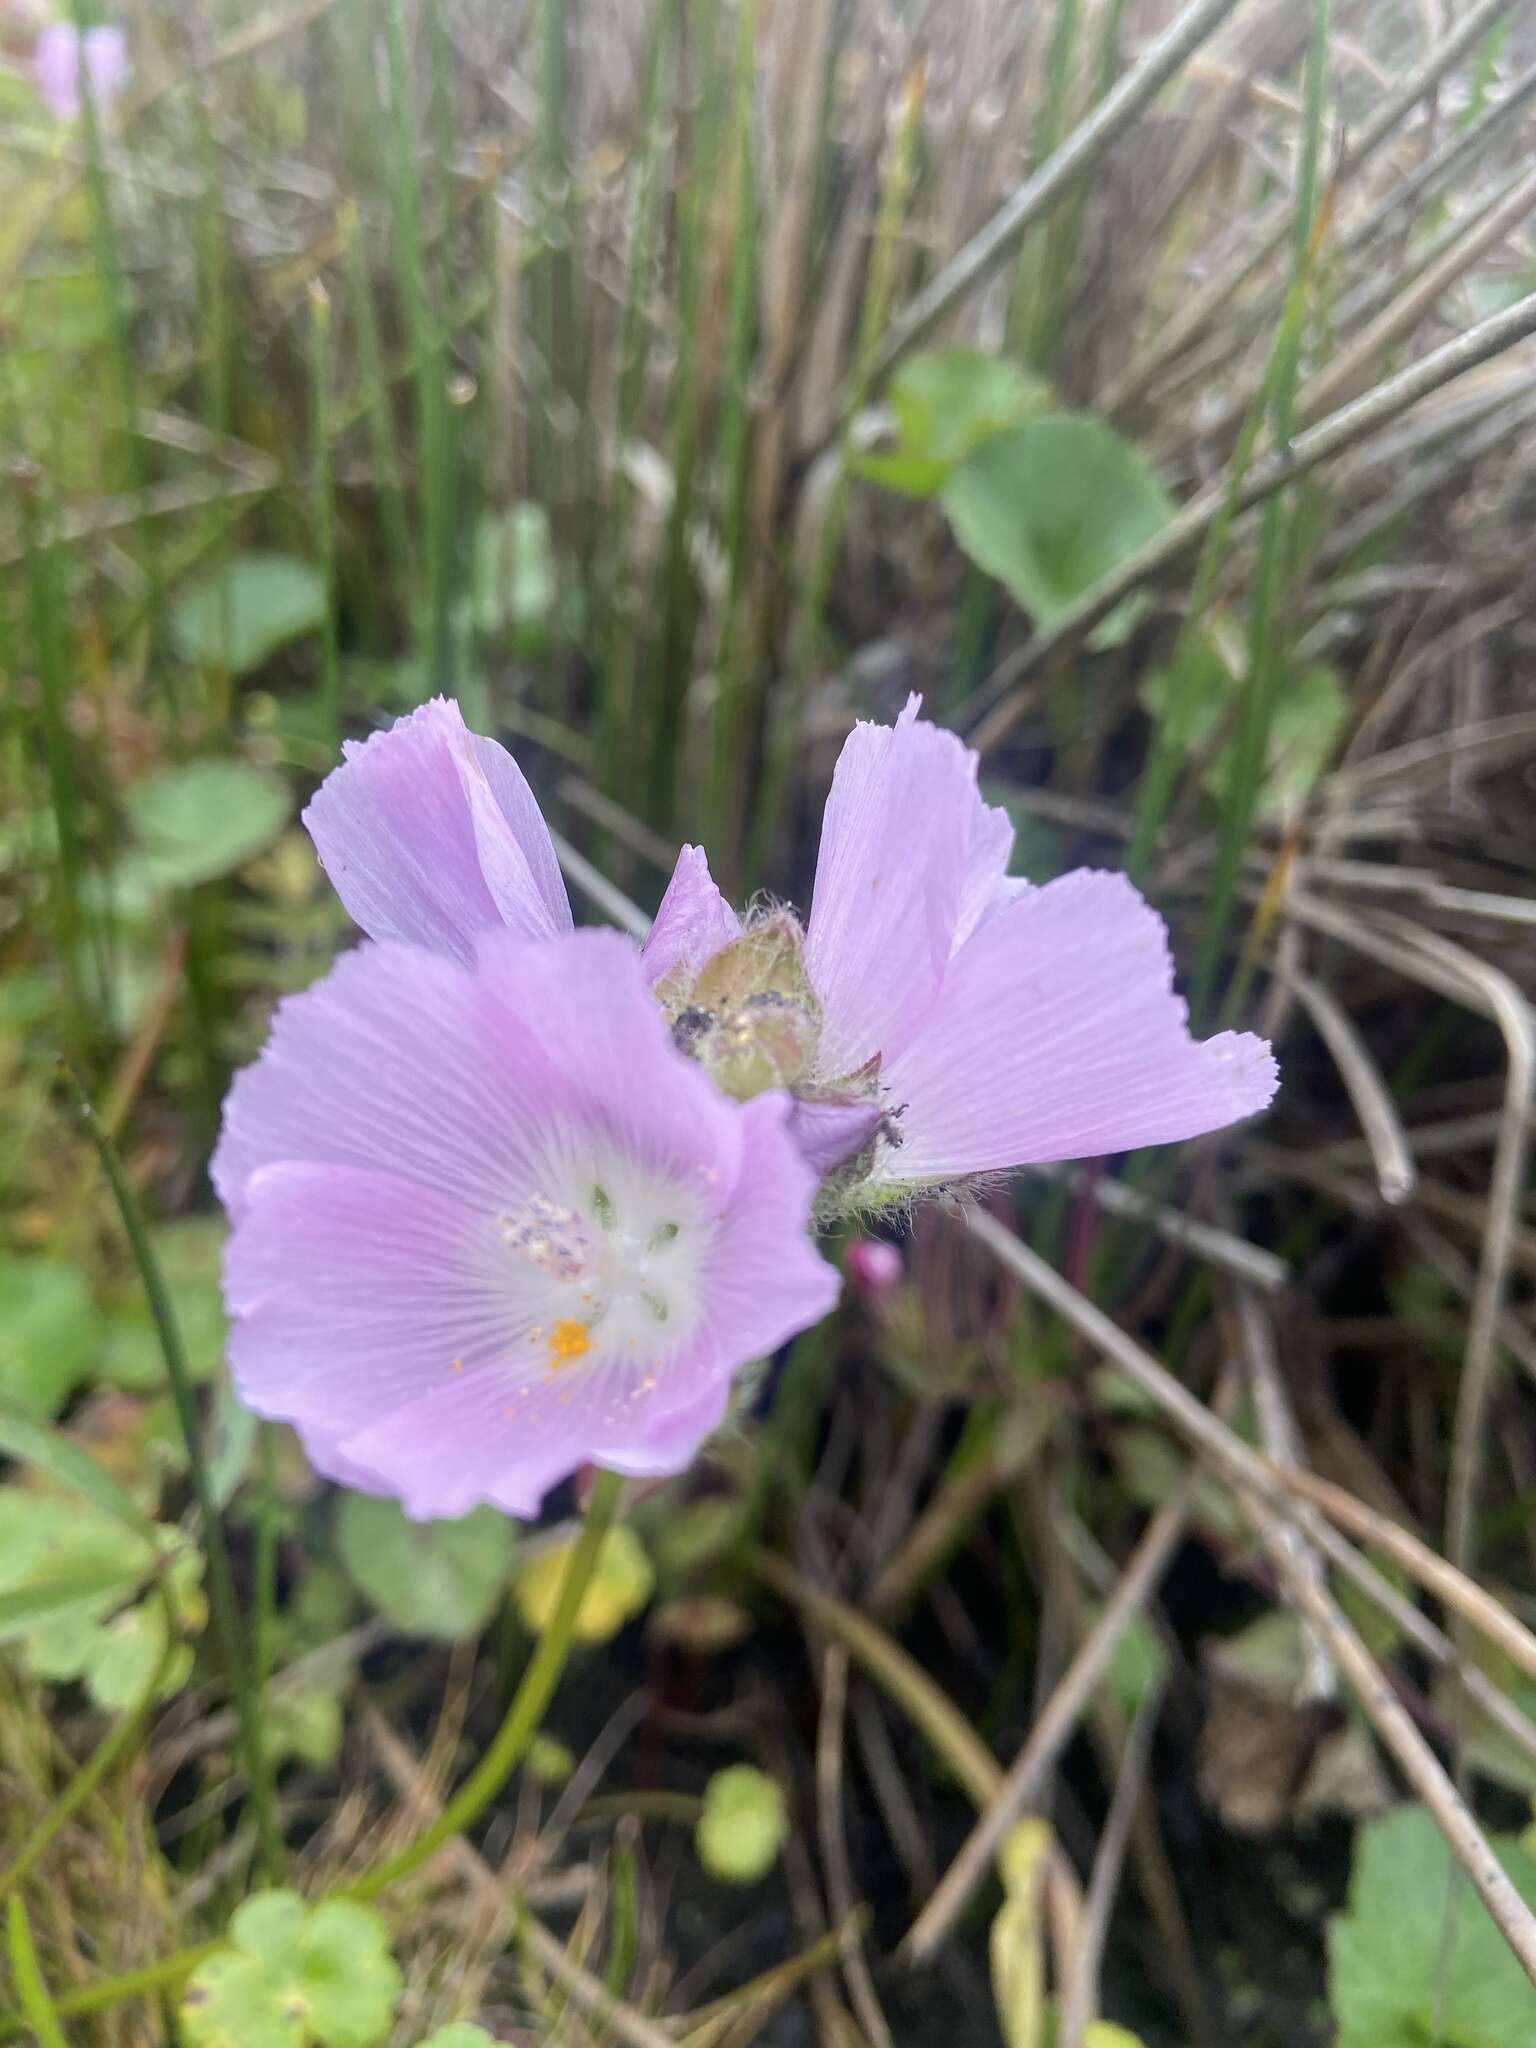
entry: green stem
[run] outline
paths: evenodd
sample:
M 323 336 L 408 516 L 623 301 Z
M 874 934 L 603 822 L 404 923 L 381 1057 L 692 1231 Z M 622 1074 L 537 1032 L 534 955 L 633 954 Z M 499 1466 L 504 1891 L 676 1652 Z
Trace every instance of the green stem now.
M 310 284 L 310 419 L 315 529 L 326 603 L 321 638 L 321 674 L 322 730 L 333 751 L 339 747 L 342 718 L 336 611 L 335 513 L 331 465 L 329 401 L 331 310 L 329 296 L 317 278 Z
M 24 1905 L 19 1896 L 13 1896 L 9 1904 L 8 1920 L 9 1948 L 15 1989 L 24 2020 L 41 2048 L 69 2048 L 58 2022 L 57 2010 L 49 1996 L 38 1966 Z
M 111 1188 L 156 1327 L 187 1452 L 194 1494 L 201 1516 L 211 1603 L 235 1700 L 262 1865 L 276 1870 L 281 1854 L 270 1759 L 261 1737 L 259 1706 L 250 1663 L 243 1650 L 242 1629 L 223 1526 L 206 1461 L 192 1383 L 180 1334 L 164 1280 L 152 1251 L 139 1205 L 125 1178 L 115 1148 L 80 1085 L 66 1067 L 64 1075 Z
M 603 1541 L 615 1519 L 623 1482 L 616 1474 L 599 1472 L 590 1497 L 583 1529 L 566 1569 L 554 1615 L 540 1639 L 500 1729 L 480 1761 L 436 1819 L 400 1851 L 346 1889 L 351 1897 L 368 1900 L 420 1868 L 443 1844 L 470 1828 L 500 1791 L 526 1753 L 561 1676 L 569 1654 L 575 1620 L 595 1568 Z
M 129 1997 L 161 1991 L 181 1982 L 209 1957 L 225 1946 L 223 1940 L 213 1940 L 181 1950 L 169 1957 L 115 1976 L 103 1978 L 54 2000 L 54 2010 L 61 2020 L 97 2011 Z M 18 2039 L 28 2031 L 28 2021 L 0 2016 L 0 2042 Z

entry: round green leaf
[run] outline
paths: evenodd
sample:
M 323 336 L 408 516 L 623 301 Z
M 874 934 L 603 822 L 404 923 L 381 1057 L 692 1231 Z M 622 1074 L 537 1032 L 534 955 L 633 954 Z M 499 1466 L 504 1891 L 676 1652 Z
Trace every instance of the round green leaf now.
M 230 873 L 269 846 L 285 827 L 291 810 L 288 787 L 277 773 L 235 760 L 203 759 L 165 770 L 134 788 L 126 802 L 142 859 L 156 879 L 169 886 L 189 886 Z
M 488 1623 L 506 1586 L 514 1537 L 511 1523 L 494 1508 L 484 1507 L 458 1521 L 412 1522 L 394 1501 L 350 1492 L 342 1497 L 337 1522 L 338 1547 L 343 1561 L 360 1590 L 385 1618 L 405 1633 L 449 1640 L 475 1635 Z
M 421 2044 L 421 2048 L 498 2048 L 494 2038 L 478 2024 L 467 2022 L 455 2022 L 436 2032 Z
M 710 1874 L 723 1881 L 750 1885 L 762 1879 L 774 1865 L 788 1832 L 788 1814 L 779 1784 L 754 1766 L 739 1763 L 717 1772 L 709 1782 L 695 1836 L 699 1858 Z
M 578 1607 L 572 1631 L 578 1642 L 604 1643 L 646 1606 L 654 1588 L 655 1572 L 640 1539 L 627 1524 L 620 1524 L 606 1532 L 599 1550 L 596 1566 Z M 543 1547 L 520 1568 L 513 1587 L 519 1610 L 530 1629 L 542 1634 L 554 1617 L 569 1560 L 578 1539 L 574 1536 Z
M 30 1414 L 50 1418 L 61 1412 L 75 1386 L 87 1373 L 99 1340 L 100 1326 L 84 1279 L 75 1266 L 42 1257 L 0 1258 L 0 1396 Z
M 896 424 L 895 446 L 881 452 L 856 455 L 852 467 L 867 479 L 907 496 L 931 497 L 939 493 L 955 468 L 985 442 L 1020 425 L 1047 403 L 1047 388 L 1012 362 L 965 347 L 914 355 L 895 373 L 886 396 Z
M 979 566 L 1002 581 L 1039 627 L 1047 627 L 1168 523 L 1175 510 L 1144 454 L 1100 421 L 1085 415 L 1041 414 L 1014 431 L 986 441 L 956 469 L 943 490 L 943 503 L 959 544 Z M 1094 634 L 1093 645 L 1116 645 L 1129 631 L 1133 614 L 1123 605 Z
M 319 573 L 307 563 L 280 554 L 251 551 L 183 588 L 171 608 L 171 634 L 180 657 L 191 665 L 242 675 L 256 668 L 282 646 L 319 629 L 325 619 L 325 586 Z

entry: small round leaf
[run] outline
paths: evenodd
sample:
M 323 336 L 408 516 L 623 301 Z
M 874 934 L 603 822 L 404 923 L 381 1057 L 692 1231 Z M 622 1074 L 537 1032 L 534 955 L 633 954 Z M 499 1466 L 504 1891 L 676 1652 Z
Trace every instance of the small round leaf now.
M 578 1608 L 573 1630 L 576 1640 L 593 1644 L 606 1642 L 647 1605 L 654 1587 L 654 1570 L 642 1544 L 629 1525 L 621 1524 L 607 1531 L 599 1551 L 596 1567 Z M 542 1633 L 553 1619 L 570 1556 L 578 1539 L 573 1537 L 540 1550 L 519 1570 L 514 1585 L 515 1599 L 527 1625 L 536 1634 Z
M 694 1838 L 700 1859 L 710 1874 L 727 1883 L 750 1884 L 760 1881 L 774 1865 L 788 1832 L 788 1815 L 782 1792 L 776 1782 L 754 1766 L 739 1763 L 714 1774 L 706 1789 L 703 1809 Z

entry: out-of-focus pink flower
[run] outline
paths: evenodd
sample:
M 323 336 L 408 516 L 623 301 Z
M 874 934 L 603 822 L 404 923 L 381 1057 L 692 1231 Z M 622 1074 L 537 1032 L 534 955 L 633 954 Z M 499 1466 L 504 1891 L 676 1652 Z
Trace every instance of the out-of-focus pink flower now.
M 882 1239 L 860 1238 L 851 1243 L 844 1252 L 843 1263 L 845 1275 L 856 1291 L 865 1296 L 876 1296 L 890 1292 L 903 1281 L 905 1268 L 902 1255 L 896 1246 Z
M 52 23 L 41 30 L 34 45 L 31 63 L 32 79 L 40 96 L 59 120 L 78 119 L 82 108 L 82 79 L 94 105 L 104 111 L 128 83 L 131 74 L 126 35 L 121 26 L 105 25 L 88 29 L 83 37 L 72 23 Z

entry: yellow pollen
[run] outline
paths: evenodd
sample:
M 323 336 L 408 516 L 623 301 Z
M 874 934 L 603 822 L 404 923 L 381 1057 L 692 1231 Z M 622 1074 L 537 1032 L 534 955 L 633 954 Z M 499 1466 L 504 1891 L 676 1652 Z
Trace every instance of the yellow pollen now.
M 548 1334 L 548 1363 L 550 1371 L 555 1371 L 580 1359 L 588 1354 L 592 1347 L 589 1326 L 575 1319 L 563 1319 L 554 1323 Z

